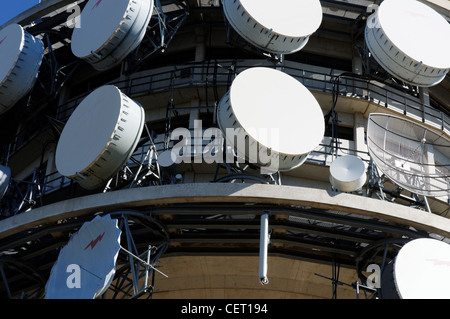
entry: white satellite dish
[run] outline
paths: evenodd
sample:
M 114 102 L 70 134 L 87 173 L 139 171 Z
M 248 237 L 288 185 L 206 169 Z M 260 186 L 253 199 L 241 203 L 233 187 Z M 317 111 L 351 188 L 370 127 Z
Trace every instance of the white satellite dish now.
M 0 200 L 1 200 L 7 191 L 8 189 L 11 176 L 11 169 L 8 167 L 0 165 Z
M 388 299 L 450 299 L 450 292 L 448 288 L 450 284 L 450 245 L 444 242 L 428 238 L 422 238 L 410 241 L 401 248 L 395 259 L 386 266 L 381 276 L 380 288 L 382 293 L 381 297 Z
M 95 90 L 83 100 L 70 117 L 63 130 L 58 143 L 55 156 L 56 166 L 60 174 L 76 181 L 85 189 L 95 189 L 108 181 L 128 160 L 137 146 L 145 124 L 145 116 L 144 109 L 137 103 L 122 93 L 116 86 L 106 85 Z
M 367 46 L 377 62 L 392 75 L 410 84 L 425 87 L 433 86 L 442 81 L 450 69 L 450 25 L 441 15 L 422 2 L 414 0 L 384 0 L 377 11 L 368 18 L 365 33 Z
M 154 0 L 89 0 L 82 12 L 80 16 L 81 27 L 75 28 L 72 37 L 71 47 L 74 55 L 88 62 L 97 70 L 105 70 L 114 66 L 119 63 L 140 44 L 145 34 L 153 12 Z
M 32 89 L 37 78 L 44 53 L 44 46 L 41 40 L 34 37 L 17 24 L 10 24 L 0 31 L 0 55 L 1 59 L 0 64 L 0 114 L 4 113 L 13 106 Z
M 78 232 L 73 234 L 66 246 L 62 248 L 55 264 L 53 265 L 49 279 L 46 285 L 46 299 L 94 299 L 101 295 L 107 290 L 113 279 L 115 272 L 117 259 L 120 249 L 120 241 L 121 231 L 118 227 L 118 221 L 107 215 L 103 217 L 98 216 L 90 222 L 85 222 Z
M 359 190 L 365 184 L 367 179 L 366 172 L 366 167 L 362 159 L 356 156 L 349 155 L 345 155 L 337 158 L 331 163 L 330 168 L 330 181 L 333 187 L 343 192 L 351 192 Z
M 270 0 L 223 0 L 223 5 L 225 16 L 234 29 L 246 40 L 250 43 L 268 52 L 283 54 L 290 54 L 301 50 L 309 40 L 309 36 L 315 32 L 319 27 L 322 21 L 322 8 L 319 0 L 278 0 L 274 2 Z
M 220 102 L 218 108 L 218 124 L 224 135 L 228 145 L 232 145 L 238 157 L 244 158 L 249 162 L 262 167 L 272 166 L 281 170 L 289 170 L 299 166 L 304 162 L 311 151 L 321 143 L 324 132 L 324 120 L 322 111 L 319 104 L 310 91 L 294 78 L 283 72 L 269 68 L 257 67 L 248 69 L 240 73 L 234 80 L 230 89 Z M 239 142 L 245 137 L 245 145 Z M 235 142 L 235 133 L 238 137 Z
M 377 168 L 398 185 L 416 194 L 427 196 L 448 196 L 450 189 L 450 141 L 443 132 L 439 134 L 426 127 L 411 121 L 392 115 L 373 113 L 368 117 L 367 142 L 369 153 Z

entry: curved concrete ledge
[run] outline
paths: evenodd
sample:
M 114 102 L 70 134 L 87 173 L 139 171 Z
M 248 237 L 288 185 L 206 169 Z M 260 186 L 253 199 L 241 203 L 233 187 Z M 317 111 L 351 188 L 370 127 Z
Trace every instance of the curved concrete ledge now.
M 86 215 L 102 211 L 113 211 L 156 205 L 187 203 L 212 202 L 244 203 L 248 202 L 265 204 L 286 205 L 297 205 L 325 209 L 331 209 L 385 220 L 393 223 L 411 226 L 422 230 L 439 234 L 450 238 L 450 220 L 443 217 L 397 204 L 370 198 L 344 193 L 337 193 L 321 189 L 291 186 L 255 184 L 247 184 L 195 183 L 187 184 L 169 185 L 130 189 L 92 195 L 59 202 L 32 210 L 0 221 L 0 239 L 40 225 L 52 224 L 62 219 Z

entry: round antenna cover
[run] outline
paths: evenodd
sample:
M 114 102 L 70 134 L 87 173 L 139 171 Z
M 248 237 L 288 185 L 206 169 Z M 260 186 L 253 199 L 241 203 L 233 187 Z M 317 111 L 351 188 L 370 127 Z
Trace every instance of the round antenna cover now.
M 132 51 L 139 45 L 145 34 L 148 24 L 153 12 L 154 0 L 89 0 L 83 10 L 80 16 L 80 20 L 81 26 L 74 29 L 71 41 L 71 48 L 74 55 L 88 62 L 97 70 L 106 70 L 118 64 Z
M 126 162 L 132 154 L 139 140 L 143 130 L 145 121 L 145 115 L 142 107 L 122 93 L 116 86 L 106 85 L 95 90 L 83 100 L 71 115 L 65 126 L 58 142 L 55 157 L 56 166 L 60 174 L 75 180 L 83 187 L 87 189 L 94 189 L 106 183 Z
M 314 33 L 319 27 L 322 21 L 322 8 L 319 0 L 280 0 L 275 3 L 269 0 L 223 0 L 223 6 L 225 15 L 232 26 L 242 37 L 255 46 L 269 52 L 281 54 L 288 54 L 296 52 L 302 49 L 306 44 L 310 35 Z
M 322 140 L 324 132 L 324 122 L 323 113 L 319 104 L 311 92 L 293 77 L 283 72 L 273 69 L 261 67 L 255 67 L 243 71 L 235 78 L 229 91 L 221 100 L 218 107 L 218 123 L 229 145 L 233 146 L 238 156 L 245 158 L 251 163 L 264 167 L 269 164 L 278 166 L 279 170 L 289 170 L 301 165 L 306 159 L 307 155 L 319 145 Z M 242 145 L 239 141 L 240 136 L 245 138 L 246 144 Z M 234 141 L 234 135 L 238 136 L 238 142 Z M 264 157 L 270 157 L 270 161 Z
M 446 40 L 450 38 L 450 25 L 440 14 L 422 2 L 414 0 L 384 0 L 377 11 L 368 18 L 365 32 L 367 45 L 376 60 L 383 68 L 394 76 L 410 84 L 425 87 L 432 86 L 441 82 L 450 69 L 450 41 Z
M 76 233 L 72 235 L 68 243 L 64 246 L 60 252 L 57 260 L 53 266 L 48 280 L 46 286 L 46 299 L 94 299 L 100 296 L 107 290 L 113 279 L 115 272 L 117 259 L 120 249 L 120 241 L 121 231 L 118 226 L 118 221 L 107 215 L 103 217 L 98 216 L 90 222 L 86 222 L 82 226 Z
M 421 299 L 450 299 L 450 294 L 448 288 L 450 284 L 450 276 L 448 275 L 450 271 L 450 245 L 444 242 L 429 238 L 422 238 L 410 241 L 401 248 L 398 254 L 395 258 L 383 272 L 381 280 L 381 288 L 382 298 Z M 395 283 L 393 288 L 390 283 Z
M 6 112 L 31 90 L 36 81 L 44 53 L 44 46 L 41 40 L 34 37 L 23 29 L 19 24 L 11 24 L 0 30 L 0 55 L 1 59 L 0 68 L 0 114 Z
M 366 168 L 364 163 L 360 157 L 348 155 L 336 158 L 331 164 L 330 167 L 330 181 L 333 186 L 339 190 L 345 192 L 350 192 L 359 190 L 365 183 L 367 179 L 366 172 Z
M 0 65 L 0 84 L 4 84 L 10 74 L 10 71 L 13 69 L 17 62 L 20 54 L 23 48 L 24 34 L 24 30 L 19 24 L 13 24 L 6 27 L 0 31 L 0 51 L 2 58 L 2 62 Z

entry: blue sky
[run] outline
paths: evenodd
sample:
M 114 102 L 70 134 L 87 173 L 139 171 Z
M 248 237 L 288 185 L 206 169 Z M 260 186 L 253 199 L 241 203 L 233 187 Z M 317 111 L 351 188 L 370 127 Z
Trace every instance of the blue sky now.
M 19 14 L 24 11 L 39 3 L 39 0 L 0 0 L 0 25 L 4 25 L 3 24 Z

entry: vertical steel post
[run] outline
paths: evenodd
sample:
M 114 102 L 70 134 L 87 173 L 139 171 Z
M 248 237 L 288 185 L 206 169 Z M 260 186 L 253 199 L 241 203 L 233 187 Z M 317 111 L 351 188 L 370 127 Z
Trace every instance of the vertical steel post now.
M 268 222 L 269 218 L 269 214 L 270 213 L 266 212 L 261 215 L 260 239 L 259 265 L 259 277 L 260 283 L 264 285 L 269 283 L 267 276 L 267 261 L 268 255 L 269 235 Z

